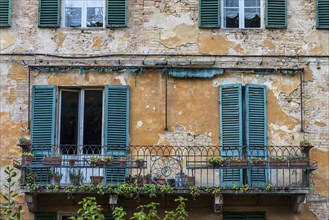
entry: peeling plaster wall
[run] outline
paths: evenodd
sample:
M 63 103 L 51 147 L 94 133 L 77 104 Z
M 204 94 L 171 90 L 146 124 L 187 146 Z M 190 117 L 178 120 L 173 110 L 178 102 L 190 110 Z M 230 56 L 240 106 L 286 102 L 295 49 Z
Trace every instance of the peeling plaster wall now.
M 123 71 L 108 73 L 100 73 L 96 71 L 88 71 L 82 74 L 75 70 L 60 72 L 31 72 L 31 85 L 38 85 L 54 84 L 60 86 L 103 86 L 107 84 L 127 85 L 131 87 L 130 144 L 135 145 L 154 145 L 158 144 L 181 145 L 218 145 L 220 136 L 219 127 L 218 86 L 229 83 L 256 84 L 263 84 L 267 85 L 268 145 L 297 145 L 302 138 L 310 139 L 316 148 L 311 151 L 311 159 L 318 161 L 318 170 L 313 173 L 313 188 L 314 198 L 329 199 L 329 163 L 329 58 L 304 58 L 298 63 L 289 58 L 271 59 L 260 66 L 261 59 L 227 59 L 222 62 L 228 67 L 239 67 L 237 61 L 242 62 L 250 67 L 272 67 L 282 66 L 288 68 L 296 67 L 305 69 L 303 89 L 305 132 L 301 133 L 299 75 L 291 76 L 279 74 L 265 75 L 249 73 L 241 71 L 226 71 L 223 75 L 208 79 L 168 79 L 168 131 L 164 131 L 165 123 L 165 76 L 158 71 L 143 71 L 142 75 L 136 75 L 136 87 L 133 75 Z M 37 28 L 37 20 L 38 0 L 29 1 L 12 1 L 12 27 L 0 29 L 0 53 L 46 53 L 62 55 L 128 53 L 191 54 L 270 55 L 329 55 L 329 31 L 315 29 L 315 2 L 308 0 L 288 0 L 288 28 L 283 30 L 257 29 L 258 30 L 198 29 L 198 0 L 185 1 L 167 0 L 137 0 L 129 1 L 128 28 L 108 29 Z M 45 57 L 19 57 L 1 56 L 0 68 L 0 171 L 4 166 L 12 164 L 12 159 L 21 155 L 21 149 L 15 145 L 19 137 L 28 133 L 28 70 L 24 63 L 35 64 Z M 307 206 L 322 219 L 321 213 L 328 213 L 328 206 L 322 203 L 311 203 Z M 58 65 L 83 63 L 83 60 L 74 60 L 52 59 Z M 1 173 L 0 182 L 4 181 Z M 308 219 L 304 216 L 299 219 Z

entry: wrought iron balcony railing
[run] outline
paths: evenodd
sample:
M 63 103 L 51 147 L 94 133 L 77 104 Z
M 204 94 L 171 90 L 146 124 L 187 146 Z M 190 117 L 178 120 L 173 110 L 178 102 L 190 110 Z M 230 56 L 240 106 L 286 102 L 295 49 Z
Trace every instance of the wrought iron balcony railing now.
M 119 185 L 125 182 L 140 184 L 147 183 L 169 184 L 177 188 L 186 188 L 190 185 L 196 185 L 200 187 L 220 187 L 228 193 L 237 187 L 248 185 L 249 189 L 256 189 L 270 187 L 278 192 L 293 193 L 307 193 L 309 189 L 310 173 L 317 168 L 317 163 L 309 158 L 309 147 L 289 146 L 243 147 L 199 146 L 130 146 L 129 148 L 117 146 L 66 146 L 33 146 L 31 152 L 35 155 L 31 164 L 23 156 L 20 165 L 17 161 L 16 165 L 22 168 L 22 188 L 30 183 L 45 184 L 57 184 L 60 188 L 68 185 L 95 184 L 101 183 Z

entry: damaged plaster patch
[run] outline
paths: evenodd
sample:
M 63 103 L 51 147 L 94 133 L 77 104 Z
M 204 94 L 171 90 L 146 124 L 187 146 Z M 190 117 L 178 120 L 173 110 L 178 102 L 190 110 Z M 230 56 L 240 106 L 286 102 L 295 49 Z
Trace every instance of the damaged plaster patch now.
M 127 79 L 128 79 L 129 75 L 126 71 L 125 72 L 120 74 L 117 76 L 115 76 L 115 79 L 120 81 L 121 85 L 127 85 L 126 81 L 124 80 Z
M 167 47 L 173 48 L 179 46 L 190 43 L 195 43 L 197 39 L 198 34 L 196 29 L 195 26 L 189 26 L 185 24 L 183 24 L 176 26 L 173 30 L 169 31 L 161 32 L 161 43 Z
M 15 36 L 9 34 L 9 33 L 4 32 L 0 34 L 0 49 L 3 50 L 14 44 L 16 41 L 16 40 Z
M 137 127 L 140 128 L 138 127 L 142 127 L 143 123 L 143 122 L 139 120 L 137 123 Z
M 212 134 L 211 132 L 203 134 L 193 134 L 187 131 L 184 126 L 180 125 L 177 125 L 172 133 L 167 131 L 166 136 L 166 141 L 172 143 L 177 146 L 210 146 L 211 144 L 211 138 Z
M 190 14 L 186 13 L 187 14 L 183 14 L 179 17 L 176 17 L 172 15 L 167 16 L 169 15 L 162 14 L 156 13 L 158 14 L 154 14 L 150 17 L 149 22 L 145 23 L 144 26 L 146 28 L 157 28 L 169 30 L 169 29 L 173 29 L 177 26 L 181 24 L 184 24 L 192 26 L 194 25 L 194 22 L 191 17 Z

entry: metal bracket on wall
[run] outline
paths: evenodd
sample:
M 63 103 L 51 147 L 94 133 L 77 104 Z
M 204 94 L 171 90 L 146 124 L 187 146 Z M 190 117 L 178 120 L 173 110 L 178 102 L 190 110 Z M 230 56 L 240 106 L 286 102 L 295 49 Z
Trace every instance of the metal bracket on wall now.
M 223 198 L 222 194 L 218 194 L 214 196 L 214 212 L 217 213 L 222 213 L 223 211 Z

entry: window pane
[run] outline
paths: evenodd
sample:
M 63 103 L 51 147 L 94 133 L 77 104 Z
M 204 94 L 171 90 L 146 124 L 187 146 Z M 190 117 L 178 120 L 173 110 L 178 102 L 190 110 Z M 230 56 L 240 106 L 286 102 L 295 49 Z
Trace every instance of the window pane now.
M 87 10 L 87 27 L 103 27 L 103 8 L 101 7 L 88 7 Z
M 60 138 L 61 152 L 64 154 L 74 154 L 76 153 L 76 149 L 78 138 L 78 119 L 79 97 L 79 93 L 77 92 L 66 91 L 62 91 L 61 104 L 60 134 Z
M 87 90 L 85 91 L 84 114 L 84 135 L 83 139 L 84 145 L 84 153 L 91 154 L 100 154 L 100 148 L 102 136 L 102 90 Z
M 65 10 L 65 26 L 68 27 L 81 27 L 81 23 L 82 9 L 78 7 L 66 7 Z
M 260 7 L 260 0 L 246 0 L 244 1 L 245 3 L 245 7 Z
M 245 27 L 248 28 L 259 28 L 260 26 L 260 9 L 258 8 L 253 8 L 255 9 L 249 8 L 247 9 L 245 9 Z
M 239 28 L 239 9 L 225 9 L 224 12 L 224 26 L 227 28 Z
M 225 0 L 224 3 L 224 7 L 239 7 L 239 0 Z

